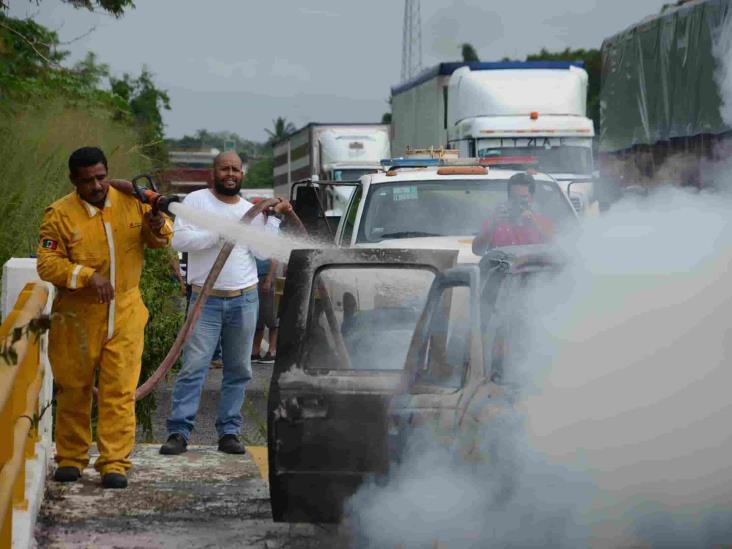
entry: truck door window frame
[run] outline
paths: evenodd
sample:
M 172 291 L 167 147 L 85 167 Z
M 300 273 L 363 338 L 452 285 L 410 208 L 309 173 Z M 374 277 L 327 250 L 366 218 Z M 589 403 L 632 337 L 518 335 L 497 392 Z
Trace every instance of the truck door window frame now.
M 339 244 L 342 245 L 350 245 L 356 225 L 358 208 L 363 195 L 363 185 L 358 185 L 354 191 L 345 214 L 344 221 L 343 230 L 340 237 Z
M 473 283 L 473 277 L 467 273 L 451 273 L 447 272 L 448 279 L 445 274 L 439 275 L 433 284 L 425 308 L 426 317 L 419 332 L 415 334 L 415 342 L 419 346 L 416 350 L 415 365 L 410 382 L 410 394 L 416 394 L 434 392 L 434 389 L 456 391 L 461 390 L 466 384 L 471 366 L 474 332 L 479 329 L 479 305 L 476 300 L 478 292 Z M 438 377 L 434 379 L 424 375 L 430 367 L 431 346 L 433 345 L 432 335 L 444 325 L 444 299 L 445 292 L 451 292 L 455 288 L 466 288 L 470 294 L 467 303 L 468 308 L 467 315 L 469 320 L 468 325 L 467 336 L 463 343 L 465 347 L 463 363 L 459 366 L 462 370 L 459 377 L 459 383 L 446 383 Z M 441 352 L 447 353 L 449 343 L 445 334 L 445 342 L 436 342 L 444 347 Z
M 429 289 L 438 275 L 434 268 L 428 265 L 409 265 L 405 267 L 398 264 L 365 264 L 332 264 L 319 268 L 315 273 L 311 290 L 306 328 L 306 339 L 301 348 L 301 366 L 305 371 L 354 372 L 402 372 L 407 360 L 402 361 L 400 369 L 388 368 L 368 368 L 358 367 L 363 361 L 355 361 L 345 335 L 342 330 L 344 325 L 341 310 L 343 305 L 336 295 L 332 295 L 325 283 L 321 282 L 321 277 L 324 273 L 350 270 L 360 272 L 371 270 L 384 272 L 389 270 L 405 272 L 409 271 L 431 276 L 430 280 L 426 282 L 423 301 L 415 311 L 414 325 L 410 329 L 410 336 L 419 321 L 419 315 L 430 296 Z M 411 339 L 404 340 L 404 355 L 408 353 Z M 370 310 L 379 310 L 378 306 Z M 325 344 L 322 348 L 317 343 Z

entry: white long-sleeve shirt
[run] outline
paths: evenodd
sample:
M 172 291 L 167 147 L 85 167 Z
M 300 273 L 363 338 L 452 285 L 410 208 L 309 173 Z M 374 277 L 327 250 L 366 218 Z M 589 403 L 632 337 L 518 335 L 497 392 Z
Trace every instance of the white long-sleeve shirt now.
M 223 244 L 218 234 L 201 228 L 178 216 L 174 221 L 172 246 L 178 251 L 188 253 L 187 279 L 189 284 L 203 285 Z M 257 284 L 258 280 L 256 265 L 253 252 L 247 247 L 236 245 L 220 273 L 214 286 L 217 290 L 237 290 Z M 245 213 L 254 205 L 242 198 L 235 204 L 229 204 L 218 200 L 210 190 L 204 189 L 188 194 L 182 202 L 188 206 L 211 213 L 212 218 L 240 220 Z M 278 232 L 280 220 L 268 215 L 267 221 L 261 213 L 252 221 L 251 226 L 265 227 L 268 232 Z

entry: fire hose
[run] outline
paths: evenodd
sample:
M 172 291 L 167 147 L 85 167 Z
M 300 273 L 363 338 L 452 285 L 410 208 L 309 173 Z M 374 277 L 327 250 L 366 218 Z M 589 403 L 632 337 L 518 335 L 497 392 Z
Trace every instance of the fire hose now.
M 218 277 L 235 245 L 231 241 L 226 241 L 219 253 L 200 291 L 198 298 L 188 314 L 185 321 L 168 353 L 154 373 L 136 390 L 135 399 L 140 400 L 149 394 L 177 361 L 182 351 L 184 345 L 194 328 L 197 321 Z M 179 201 L 178 197 L 172 196 L 165 196 L 158 193 L 150 176 L 144 175 L 133 178 L 132 182 L 121 180 L 113 180 L 109 183 L 119 191 L 133 196 L 142 202 L 151 204 L 154 211 L 162 211 L 169 214 L 170 203 Z M 248 210 L 241 219 L 241 223 L 247 225 L 262 212 L 277 205 L 282 199 L 273 198 L 261 201 Z M 301 234 L 307 235 L 306 229 L 294 211 L 288 212 L 289 220 Z M 141 179 L 146 179 L 151 185 L 152 189 L 142 188 L 136 182 Z

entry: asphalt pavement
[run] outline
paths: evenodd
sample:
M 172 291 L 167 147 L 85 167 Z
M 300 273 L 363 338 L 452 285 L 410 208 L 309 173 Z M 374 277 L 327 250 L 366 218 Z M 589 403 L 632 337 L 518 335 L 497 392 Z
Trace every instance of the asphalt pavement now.
M 322 547 L 335 548 L 348 546 L 343 533 L 328 526 L 274 523 L 271 518 L 267 480 L 265 411 L 266 397 L 272 365 L 255 364 L 243 411 L 245 419 L 244 437 L 249 452 L 243 456 L 233 456 L 216 451 L 215 417 L 222 371 L 216 368 L 210 369 L 202 395 L 201 408 L 188 452 L 179 456 L 160 456 L 158 447 L 166 438 L 165 419 L 169 409 L 174 376 L 164 381 L 156 392 L 158 407 L 153 421 L 154 443 L 138 443 L 131 457 L 133 464 L 127 490 L 101 490 L 99 476 L 90 466 L 86 469 L 80 482 L 65 484 L 48 481 L 46 498 L 39 516 L 35 534 L 38 547 L 182 548 L 235 547 L 312 549 Z
M 272 364 L 253 363 L 253 376 L 247 387 L 245 402 L 241 412 L 244 418 L 242 437 L 245 443 L 251 445 L 266 445 L 266 414 L 267 396 L 272 370 Z M 222 374 L 222 368 L 210 368 L 202 391 L 201 402 L 194 430 L 190 439 L 190 444 L 199 445 L 214 445 L 218 442 L 215 424 Z M 168 438 L 165 423 L 171 404 L 172 391 L 176 375 L 172 374 L 158 386 L 155 395 L 157 407 L 153 419 L 153 441 L 161 444 Z M 144 439 L 142 431 L 138 428 L 138 442 L 151 442 Z

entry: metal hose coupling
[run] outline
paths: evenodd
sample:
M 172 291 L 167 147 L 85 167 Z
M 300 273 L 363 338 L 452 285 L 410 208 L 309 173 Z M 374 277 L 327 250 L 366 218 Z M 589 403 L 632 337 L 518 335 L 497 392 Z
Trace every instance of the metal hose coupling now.
M 173 194 L 167 195 L 163 195 L 159 193 L 152 176 L 148 174 L 144 174 L 133 177 L 132 181 L 113 179 L 109 181 L 110 185 L 119 191 L 137 198 L 141 202 L 145 204 L 150 204 L 154 213 L 158 211 L 171 215 L 169 208 L 170 204 L 176 202 L 180 202 L 180 197 Z M 148 183 L 145 186 L 144 182 Z
M 156 195 L 156 198 L 151 203 L 154 210 L 158 210 L 165 213 L 169 215 L 175 215 L 170 212 L 169 208 L 170 204 L 175 203 L 180 203 L 181 201 L 180 197 L 174 194 L 168 195 Z

